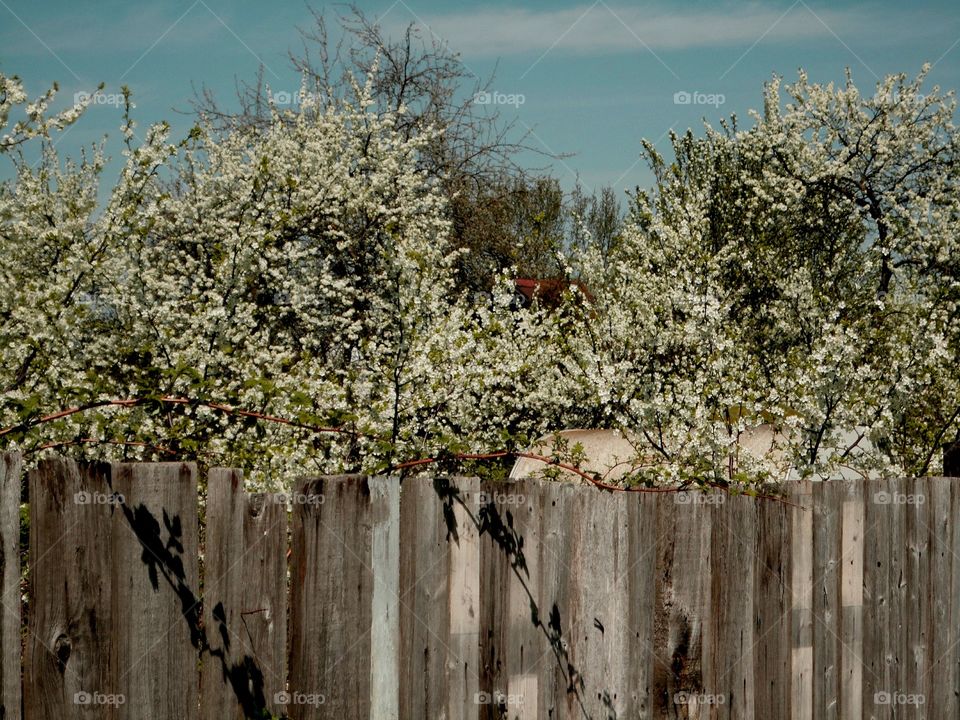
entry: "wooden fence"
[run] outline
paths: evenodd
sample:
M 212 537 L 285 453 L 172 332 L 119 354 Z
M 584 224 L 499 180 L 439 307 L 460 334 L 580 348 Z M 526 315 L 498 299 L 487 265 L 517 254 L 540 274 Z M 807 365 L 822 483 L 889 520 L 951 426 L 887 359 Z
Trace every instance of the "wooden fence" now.
M 533 480 L 491 486 L 474 478 L 421 479 L 335 477 L 304 481 L 290 497 L 246 494 L 239 471 L 211 470 L 203 510 L 198 512 L 198 473 L 192 464 L 77 465 L 69 460 L 47 460 L 28 473 L 29 535 L 26 612 L 22 622 L 19 545 L 20 462 L 8 454 L 0 464 L 0 592 L 0 719 L 82 718 L 217 719 L 265 717 L 457 719 L 530 718 L 955 718 L 960 713 L 960 496 L 952 479 L 796 483 L 782 502 L 709 494 L 617 494 Z

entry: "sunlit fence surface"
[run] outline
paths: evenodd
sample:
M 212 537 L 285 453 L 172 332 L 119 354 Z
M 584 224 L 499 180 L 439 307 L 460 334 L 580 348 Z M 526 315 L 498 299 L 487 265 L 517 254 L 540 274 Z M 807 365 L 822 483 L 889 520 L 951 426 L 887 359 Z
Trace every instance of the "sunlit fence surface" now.
M 711 493 L 626 493 L 532 479 L 493 485 L 474 478 L 396 478 L 329 477 L 300 481 L 289 495 L 247 494 L 239 471 L 214 469 L 202 484 L 193 464 L 78 465 L 70 460 L 48 460 L 24 474 L 18 457 L 7 454 L 0 465 L 3 616 L 0 622 L 0 718 L 57 718 L 410 718 L 861 718 L 960 717 L 960 495 L 951 479 L 790 483 L 779 500 Z M 21 568 L 20 535 L 29 521 L 29 546 Z

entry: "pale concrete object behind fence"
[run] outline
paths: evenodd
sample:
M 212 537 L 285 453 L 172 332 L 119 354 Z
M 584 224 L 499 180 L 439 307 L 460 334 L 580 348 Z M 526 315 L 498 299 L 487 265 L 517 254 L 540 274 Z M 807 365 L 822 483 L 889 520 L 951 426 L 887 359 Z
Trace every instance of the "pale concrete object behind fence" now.
M 598 429 L 569 429 L 549 434 L 540 439 L 525 452 L 539 457 L 518 457 L 511 470 L 509 477 L 515 479 L 526 477 L 551 477 L 562 481 L 583 483 L 590 482 L 581 475 L 555 463 L 571 464 L 570 456 L 577 450 L 581 456 L 577 469 L 591 476 L 596 476 L 605 483 L 616 484 L 641 468 L 657 468 L 658 457 L 646 449 L 646 444 L 637 436 L 614 430 Z M 734 471 L 746 459 L 767 461 L 773 473 L 773 481 L 799 480 L 801 476 L 788 454 L 789 435 L 769 424 L 765 423 L 744 429 L 729 445 L 729 468 Z M 873 446 L 864 435 L 866 428 L 855 428 L 839 435 L 841 450 L 852 446 L 853 455 L 873 453 Z M 854 470 L 850 465 L 842 463 L 830 473 L 812 479 L 821 480 L 856 479 L 873 475 Z M 822 448 L 817 456 L 824 460 L 831 451 Z

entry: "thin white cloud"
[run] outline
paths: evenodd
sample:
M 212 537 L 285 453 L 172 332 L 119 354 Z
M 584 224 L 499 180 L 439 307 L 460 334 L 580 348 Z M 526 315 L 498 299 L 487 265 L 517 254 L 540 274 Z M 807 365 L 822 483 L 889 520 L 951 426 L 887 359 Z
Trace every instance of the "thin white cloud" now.
M 755 4 L 687 11 L 669 7 L 627 7 L 601 2 L 592 7 L 588 4 L 556 10 L 500 9 L 491 8 L 454 13 L 419 16 L 434 33 L 450 44 L 451 49 L 469 56 L 500 56 L 561 51 L 587 54 L 637 52 L 645 50 L 679 50 L 702 47 L 749 46 L 761 38 L 763 43 L 770 44 L 842 37 L 866 37 L 896 27 L 901 40 L 916 20 L 905 25 L 885 12 L 882 18 L 877 12 L 851 9 L 816 9 L 816 16 L 799 3 L 784 16 L 785 7 L 776 8 Z M 412 20 L 397 5 L 383 20 L 384 27 L 392 30 L 403 27 Z
M 83 54 L 136 53 L 144 51 L 166 31 L 173 27 L 162 39 L 162 44 L 169 47 L 185 48 L 200 47 L 216 41 L 219 34 L 229 37 L 220 22 L 199 3 L 191 7 L 189 3 L 175 12 L 168 8 L 145 5 L 132 6 L 124 12 L 93 13 L 76 8 L 63 12 L 50 13 L 40 20 L 24 18 L 36 35 L 57 52 Z M 11 32 L 1 33 L 7 55 L 44 55 L 48 50 L 34 38 L 10 28 Z M 181 21 L 176 23 L 178 16 L 189 9 Z M 0 19 L 5 12 L 0 8 Z

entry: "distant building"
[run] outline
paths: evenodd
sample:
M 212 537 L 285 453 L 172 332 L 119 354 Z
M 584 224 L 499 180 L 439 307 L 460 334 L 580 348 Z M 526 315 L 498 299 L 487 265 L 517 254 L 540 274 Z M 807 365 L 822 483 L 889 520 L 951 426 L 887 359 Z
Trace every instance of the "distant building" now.
M 536 297 L 545 308 L 556 309 L 562 304 L 565 292 L 572 287 L 576 287 L 588 300 L 592 302 L 592 296 L 587 288 L 582 282 L 577 280 L 521 278 L 516 278 L 515 283 L 515 299 L 517 307 L 526 308 L 531 306 Z

